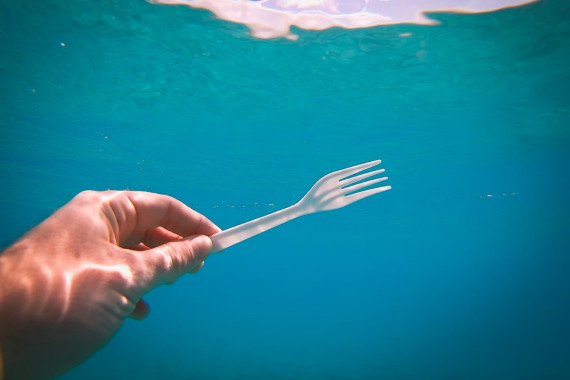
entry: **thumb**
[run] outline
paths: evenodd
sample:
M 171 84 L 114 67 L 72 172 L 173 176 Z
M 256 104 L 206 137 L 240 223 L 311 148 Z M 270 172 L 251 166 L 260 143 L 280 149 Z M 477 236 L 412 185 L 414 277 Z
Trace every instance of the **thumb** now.
M 147 269 L 150 275 L 149 282 L 149 287 L 153 288 L 166 283 L 171 283 L 177 280 L 181 276 L 187 273 L 204 261 L 212 250 L 212 243 L 209 237 L 204 235 L 195 235 L 176 241 L 167 243 L 146 251 L 144 253 Z

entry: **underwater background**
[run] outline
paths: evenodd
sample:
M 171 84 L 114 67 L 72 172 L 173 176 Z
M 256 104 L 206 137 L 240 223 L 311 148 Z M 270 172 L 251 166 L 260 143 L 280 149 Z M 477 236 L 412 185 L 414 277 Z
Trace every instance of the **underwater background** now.
M 152 313 L 143 321 L 128 320 L 113 341 L 85 363 L 61 378 L 65 379 L 570 379 L 570 54 L 570 3 L 564 0 L 545 0 L 522 7 L 484 14 L 432 14 L 439 26 L 402 25 L 355 30 L 295 31 L 299 41 L 252 39 L 244 26 L 217 20 L 209 12 L 181 6 L 154 5 L 141 0 L 0 1 L 0 246 L 5 247 L 83 190 L 130 189 L 171 194 L 225 228 L 293 204 L 325 173 L 380 158 L 393 189 L 342 209 L 303 217 L 210 257 L 201 271 L 146 295 Z

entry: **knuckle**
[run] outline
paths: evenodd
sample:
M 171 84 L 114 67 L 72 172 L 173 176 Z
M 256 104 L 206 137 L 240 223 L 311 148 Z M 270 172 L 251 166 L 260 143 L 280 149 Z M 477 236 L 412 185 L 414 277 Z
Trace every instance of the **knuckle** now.
M 102 191 L 88 190 L 84 190 L 76 195 L 74 199 L 85 201 L 91 203 L 101 203 L 108 202 L 109 200 L 120 192 L 112 190 Z
M 175 267 L 175 261 L 176 251 L 172 248 L 170 244 L 165 244 L 158 250 L 160 262 L 159 266 L 163 271 L 167 272 L 171 271 L 173 267 Z
M 75 199 L 80 200 L 91 200 L 96 199 L 99 197 L 99 193 L 97 191 L 89 190 L 85 190 L 76 195 Z
M 168 243 L 162 246 L 159 251 L 161 258 L 161 266 L 163 270 L 176 276 L 179 276 L 187 272 L 189 264 L 195 261 L 196 256 L 194 250 L 189 245 L 178 242 L 176 244 Z

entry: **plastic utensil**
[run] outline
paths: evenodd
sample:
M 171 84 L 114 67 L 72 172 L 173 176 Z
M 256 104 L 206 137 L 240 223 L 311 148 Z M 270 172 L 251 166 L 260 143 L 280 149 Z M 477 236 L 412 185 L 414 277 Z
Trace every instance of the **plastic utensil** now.
M 387 180 L 387 177 L 373 178 L 385 170 L 379 169 L 362 173 L 364 171 L 380 164 L 382 160 L 375 160 L 331 173 L 321 178 L 300 201 L 289 207 L 222 231 L 211 236 L 213 244 L 212 252 L 218 252 L 240 242 L 300 216 L 318 212 L 340 208 L 375 194 L 391 189 L 391 186 L 369 187 L 383 181 Z

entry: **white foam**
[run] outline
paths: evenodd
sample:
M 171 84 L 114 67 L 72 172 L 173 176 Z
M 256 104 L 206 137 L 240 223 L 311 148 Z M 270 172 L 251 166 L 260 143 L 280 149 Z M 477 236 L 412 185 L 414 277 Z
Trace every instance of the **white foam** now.
M 298 37 L 289 30 L 293 26 L 309 30 L 322 30 L 334 27 L 340 27 L 349 29 L 406 23 L 433 25 L 437 22 L 428 18 L 426 13 L 439 11 L 465 13 L 482 13 L 529 4 L 538 0 L 256 0 L 149 0 L 155 3 L 185 5 L 192 7 L 210 10 L 219 18 L 225 20 L 246 25 L 250 28 L 252 36 L 264 39 L 282 37 L 294 40 Z

